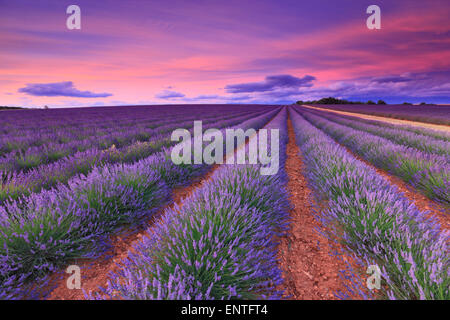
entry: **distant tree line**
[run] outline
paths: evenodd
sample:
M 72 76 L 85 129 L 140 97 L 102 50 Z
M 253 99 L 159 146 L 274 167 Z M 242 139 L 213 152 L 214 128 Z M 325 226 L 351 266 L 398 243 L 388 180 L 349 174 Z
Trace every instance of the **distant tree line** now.
M 384 105 L 387 103 L 386 102 L 382 100 L 378 100 L 377 104 L 374 101 L 370 100 L 366 102 L 356 101 L 349 101 L 345 99 L 338 99 L 333 97 L 329 97 L 327 98 L 323 98 L 319 100 L 305 101 L 297 101 L 296 104 L 328 104 L 332 105 L 341 104 L 367 104 L 376 105 L 374 104 Z
M 0 110 L 13 109 L 23 109 L 20 107 L 14 107 L 4 106 L 0 106 Z
M 381 99 L 376 102 L 369 100 L 367 102 L 357 101 L 349 101 L 345 99 L 338 99 L 333 97 L 329 97 L 327 98 L 323 98 L 319 100 L 306 101 L 302 101 L 300 100 L 295 103 L 298 104 L 327 104 L 331 105 L 346 104 L 358 104 L 377 105 L 386 105 L 386 102 L 382 100 Z M 412 105 L 414 104 L 408 102 L 404 102 L 403 105 Z M 422 105 L 428 105 L 427 103 L 423 102 L 419 104 Z

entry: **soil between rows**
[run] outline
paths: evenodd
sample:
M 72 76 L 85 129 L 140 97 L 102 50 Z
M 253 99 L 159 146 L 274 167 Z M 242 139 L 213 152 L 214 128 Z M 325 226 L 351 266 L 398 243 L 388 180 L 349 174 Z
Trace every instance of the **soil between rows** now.
M 324 300 L 337 299 L 335 293 L 345 288 L 344 280 L 339 276 L 340 271 L 348 269 L 347 261 L 354 270 L 358 268 L 352 258 L 346 255 L 341 247 L 327 238 L 316 230 L 326 231 L 315 218 L 313 212 L 313 196 L 304 176 L 305 168 L 300 150 L 295 141 L 294 129 L 289 117 L 288 122 L 288 134 L 287 157 L 285 168 L 289 179 L 287 186 L 290 196 L 290 201 L 292 206 L 291 215 L 291 228 L 287 236 L 280 238 L 279 255 L 280 266 L 283 271 L 283 277 L 285 281 L 286 298 L 298 300 Z M 337 258 L 336 253 L 340 254 L 340 259 Z

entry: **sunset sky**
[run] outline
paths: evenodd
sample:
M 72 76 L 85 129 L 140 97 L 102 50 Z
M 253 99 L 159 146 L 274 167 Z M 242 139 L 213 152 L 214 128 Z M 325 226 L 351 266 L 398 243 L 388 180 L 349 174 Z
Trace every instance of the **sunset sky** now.
M 0 0 L 0 105 L 35 107 L 46 105 L 53 107 L 144 104 L 215 103 L 259 103 L 282 104 L 329 96 L 365 101 L 383 99 L 389 103 L 416 102 L 450 103 L 450 2 L 446 0 L 392 0 L 388 1 L 320 0 L 307 1 L 295 0 L 174 0 L 126 1 L 60 0 L 48 1 Z M 76 3 L 81 9 L 81 30 L 68 30 L 66 26 L 66 7 Z M 366 8 L 373 3 L 381 7 L 381 30 L 369 30 L 366 26 Z

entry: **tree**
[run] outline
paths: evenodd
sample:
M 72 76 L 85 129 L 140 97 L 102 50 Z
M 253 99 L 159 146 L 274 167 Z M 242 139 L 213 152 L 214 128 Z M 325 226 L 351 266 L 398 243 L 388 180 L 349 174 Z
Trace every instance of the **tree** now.
M 345 104 L 343 105 L 358 104 L 356 105 L 365 104 L 370 104 L 375 105 L 376 103 L 370 99 L 367 103 L 359 101 L 351 101 L 344 99 L 340 99 L 332 97 L 328 97 L 326 98 L 322 98 L 318 100 L 308 101 L 304 101 L 300 100 L 295 103 L 300 105 L 305 104 L 314 104 L 335 105 L 340 105 Z M 378 100 L 378 104 L 385 104 L 387 103 L 382 100 Z
M 338 99 L 333 97 L 329 97 L 327 98 L 323 98 L 315 102 L 318 104 L 332 104 L 330 105 L 337 104 L 351 104 L 351 102 L 344 99 Z

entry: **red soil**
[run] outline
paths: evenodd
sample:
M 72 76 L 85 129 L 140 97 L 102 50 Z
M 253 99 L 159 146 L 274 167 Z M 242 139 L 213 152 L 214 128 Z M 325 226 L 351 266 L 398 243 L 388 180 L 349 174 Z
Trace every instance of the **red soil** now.
M 347 264 L 343 261 L 348 261 L 355 271 L 358 268 L 351 258 L 342 253 L 342 248 L 318 232 L 315 228 L 326 232 L 313 215 L 312 193 L 303 174 L 305 168 L 298 147 L 295 142 L 295 136 L 291 120 L 288 118 L 288 127 L 289 141 L 287 147 L 287 158 L 285 167 L 289 178 L 287 188 L 290 193 L 290 201 L 293 207 L 291 211 L 291 229 L 288 235 L 281 238 L 279 249 L 280 266 L 283 271 L 283 277 L 285 281 L 286 297 L 292 299 L 323 300 L 336 299 L 334 293 L 344 288 L 344 282 L 339 276 L 339 271 L 347 269 Z M 342 260 L 333 255 L 335 251 L 339 252 Z

